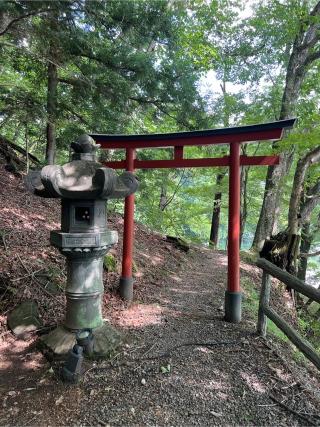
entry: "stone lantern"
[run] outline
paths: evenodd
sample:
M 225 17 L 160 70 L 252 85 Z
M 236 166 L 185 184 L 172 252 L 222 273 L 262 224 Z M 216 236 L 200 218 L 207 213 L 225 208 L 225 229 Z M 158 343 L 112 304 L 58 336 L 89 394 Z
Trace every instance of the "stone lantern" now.
M 101 303 L 103 292 L 103 260 L 105 255 L 118 239 L 117 231 L 110 231 L 107 227 L 106 201 L 111 198 L 123 198 L 135 192 L 138 186 L 137 180 L 132 173 L 126 172 L 118 177 L 113 169 L 103 167 L 96 159 L 96 152 L 99 147 L 89 135 L 82 135 L 77 142 L 71 144 L 72 152 L 72 161 L 62 166 L 53 165 L 45 166 L 41 171 L 28 173 L 27 183 L 32 192 L 36 195 L 48 198 L 61 198 L 61 230 L 51 231 L 50 242 L 66 257 L 67 269 L 66 299 L 67 303 L 65 320 L 63 324 L 43 338 L 44 343 L 56 354 L 66 353 L 74 345 L 76 333 L 85 329 L 93 331 L 94 352 L 101 355 L 105 355 L 114 347 L 117 337 L 111 327 L 103 322 L 101 308 Z

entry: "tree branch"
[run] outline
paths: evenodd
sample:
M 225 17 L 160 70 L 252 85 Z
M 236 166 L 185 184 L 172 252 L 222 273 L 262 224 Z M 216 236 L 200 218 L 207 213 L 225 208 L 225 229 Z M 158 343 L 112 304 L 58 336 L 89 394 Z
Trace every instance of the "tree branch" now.
M 111 63 L 111 62 L 97 56 L 91 54 L 87 52 L 81 52 L 80 51 L 79 56 L 95 61 L 104 65 L 119 74 L 122 71 L 130 72 L 137 73 L 135 72 L 139 71 L 132 67 L 118 66 Z
M 34 163 L 39 164 L 40 162 L 38 158 L 29 152 L 27 154 L 26 150 L 9 140 L 5 137 L 1 135 L 0 136 L 0 143 L 1 143 L 8 146 L 12 149 L 26 156 L 28 155 L 29 157 Z
M 130 97 L 127 99 L 135 101 L 142 104 L 153 104 L 162 103 L 163 101 L 159 99 L 154 99 L 156 100 L 138 97 Z
M 313 187 L 308 191 L 308 195 L 313 197 L 307 199 L 307 200 L 302 206 L 300 212 L 301 218 L 302 220 L 311 213 L 314 208 L 320 203 L 320 178 Z
M 58 80 L 60 83 L 64 83 L 71 86 L 78 86 L 82 83 L 81 82 L 79 79 L 73 78 L 63 78 L 59 77 Z M 85 83 L 87 83 L 86 81 Z
M 300 253 L 300 257 L 305 258 L 312 257 L 320 255 L 320 251 L 316 251 L 318 252 L 310 253 Z
M 156 103 L 154 103 L 154 106 L 160 111 L 168 117 L 176 121 L 177 123 L 182 125 L 187 129 L 191 131 L 191 130 L 195 130 L 195 127 L 186 122 L 179 120 L 166 111 L 163 107 Z
M 305 67 L 306 66 L 310 64 L 314 61 L 320 58 L 320 50 L 314 52 L 309 54 L 306 59 L 304 63 Z
M 11 20 L 7 25 L 4 30 L 0 31 L 0 36 L 4 35 L 16 22 L 20 22 L 19 21 L 34 15 L 41 14 L 47 12 L 49 12 L 53 9 L 41 9 L 39 10 L 27 13 L 23 15 L 18 16 L 18 17 Z
M 182 179 L 184 178 L 185 170 L 183 170 L 179 181 L 173 193 L 167 200 L 164 204 L 162 210 L 164 210 L 173 200 L 176 194 L 182 183 Z
M 67 110 L 74 116 L 78 118 L 82 123 L 89 127 L 92 125 L 80 114 L 73 110 L 68 106 L 66 106 Z
M 310 16 L 315 16 L 320 14 L 320 0 L 314 7 L 314 9 L 310 12 Z
M 305 20 L 304 24 L 308 26 L 308 28 L 305 34 L 300 46 L 299 45 L 299 50 L 301 51 L 312 48 L 320 38 L 319 30 L 320 28 L 319 23 L 316 23 L 312 24 L 312 20 L 315 16 L 319 16 L 320 12 L 320 2 L 318 2 L 310 13 L 307 20 Z

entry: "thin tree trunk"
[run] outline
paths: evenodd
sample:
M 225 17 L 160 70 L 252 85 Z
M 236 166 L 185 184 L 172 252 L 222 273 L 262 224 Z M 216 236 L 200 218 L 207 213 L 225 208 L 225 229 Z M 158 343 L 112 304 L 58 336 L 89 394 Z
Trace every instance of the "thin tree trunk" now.
M 25 141 L 26 159 L 26 172 L 28 175 L 30 165 L 29 156 L 29 147 L 28 132 L 28 128 L 26 124 L 25 127 Z
M 215 249 L 218 247 L 219 239 L 219 235 L 220 217 L 221 209 L 222 191 L 215 192 L 214 199 L 211 226 L 209 242 L 209 246 Z M 223 109 L 223 126 L 228 128 L 229 124 L 230 113 L 227 102 L 228 96 L 225 77 L 220 87 L 223 95 L 224 100 Z M 225 175 L 225 173 L 218 173 L 216 180 L 216 186 L 218 187 L 220 186 Z
M 57 68 L 56 64 L 50 61 L 48 65 L 48 75 L 47 98 L 47 126 L 46 133 L 47 137 L 46 154 L 46 162 L 49 164 L 53 164 L 55 160 L 56 144 L 56 121 L 57 99 L 57 91 L 58 81 Z
M 302 231 L 301 240 L 300 251 L 303 253 L 309 253 L 311 247 L 312 241 L 312 235 L 310 232 L 310 220 L 303 224 Z M 306 275 L 308 262 L 308 258 L 306 257 L 301 257 L 300 260 L 298 271 L 297 275 L 299 279 L 305 281 L 306 279 Z
M 242 241 L 246 223 L 248 211 L 247 200 L 247 187 L 249 172 L 249 168 L 247 167 L 241 167 L 241 204 L 240 225 L 240 246 L 241 248 L 241 243 Z
M 222 193 L 223 192 L 219 191 L 215 193 L 214 197 L 214 201 L 212 217 L 210 235 L 209 245 L 213 248 L 215 249 L 218 247 L 219 237 L 219 233 L 220 217 L 221 205 Z M 216 185 L 219 187 L 221 184 L 224 174 L 218 174 L 216 180 Z
M 166 207 L 168 202 L 167 193 L 167 189 L 166 184 L 164 184 L 161 186 L 161 190 L 159 203 L 159 207 L 161 211 L 164 211 Z
M 47 117 L 46 136 L 47 140 L 46 149 L 46 162 L 49 164 L 53 164 L 55 160 L 56 148 L 56 130 L 57 108 L 57 91 L 59 79 L 58 78 L 58 69 L 57 71 L 58 56 L 59 42 L 56 36 L 58 27 L 59 10 L 55 10 L 47 15 L 47 24 L 49 32 L 48 41 L 48 55 L 47 78 Z

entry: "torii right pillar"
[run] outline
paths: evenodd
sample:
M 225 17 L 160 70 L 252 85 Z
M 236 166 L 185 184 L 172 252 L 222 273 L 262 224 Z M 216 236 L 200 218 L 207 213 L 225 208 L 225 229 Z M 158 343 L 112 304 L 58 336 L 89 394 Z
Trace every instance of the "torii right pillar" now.
M 225 293 L 225 320 L 233 323 L 237 323 L 241 321 L 241 309 L 242 295 L 240 287 L 240 146 L 241 144 L 237 142 L 231 142 L 230 145 L 229 183 L 229 209 L 228 232 L 228 278 L 227 289 Z

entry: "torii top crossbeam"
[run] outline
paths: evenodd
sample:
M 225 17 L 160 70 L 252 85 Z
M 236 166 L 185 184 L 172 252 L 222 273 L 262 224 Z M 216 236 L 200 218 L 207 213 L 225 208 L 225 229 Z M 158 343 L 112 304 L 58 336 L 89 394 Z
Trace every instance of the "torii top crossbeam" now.
M 121 161 L 109 161 L 104 163 L 108 166 L 117 169 L 125 169 L 132 172 L 136 169 L 196 167 L 229 166 L 229 210 L 228 233 L 228 284 L 225 296 L 225 319 L 232 322 L 239 322 L 241 318 L 240 265 L 239 259 L 240 239 L 240 166 L 257 165 L 276 165 L 279 161 L 279 156 L 240 156 L 240 147 L 242 143 L 281 140 L 284 129 L 292 128 L 296 119 L 290 119 L 269 123 L 227 128 L 162 134 L 124 135 L 93 134 L 89 135 L 104 149 L 126 149 L 126 159 Z M 132 263 L 133 232 L 134 226 L 134 194 L 125 199 L 122 272 L 122 276 L 120 280 L 120 293 L 126 300 L 131 300 L 133 296 Z M 218 158 L 207 158 L 185 159 L 183 151 L 185 146 L 191 146 L 214 145 L 215 144 L 228 144 L 230 148 L 230 155 Z M 136 159 L 136 149 L 151 148 L 158 148 L 161 147 L 174 147 L 174 157 L 169 160 L 142 160 Z

